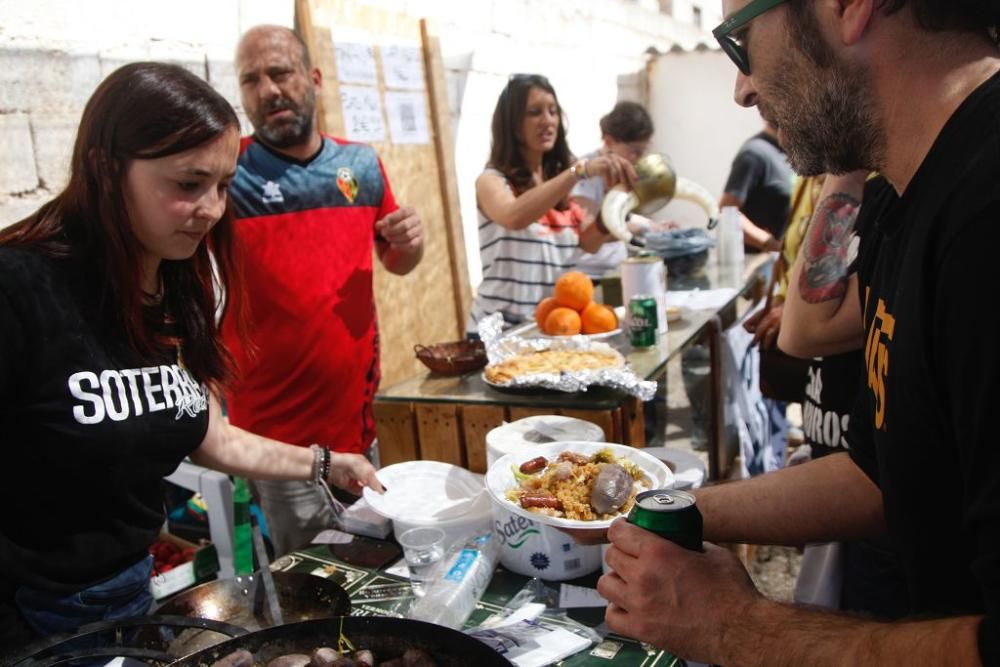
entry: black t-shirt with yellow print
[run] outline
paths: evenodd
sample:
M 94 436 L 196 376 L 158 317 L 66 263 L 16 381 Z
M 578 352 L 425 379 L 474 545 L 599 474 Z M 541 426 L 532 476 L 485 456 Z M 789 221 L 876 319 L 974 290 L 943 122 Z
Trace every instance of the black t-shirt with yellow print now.
M 975 90 L 947 123 L 901 198 L 882 178 L 868 184 L 861 213 L 866 225 L 859 264 L 859 285 L 866 335 L 861 394 L 850 423 L 851 458 L 881 487 L 889 535 L 900 557 L 907 579 L 911 613 L 938 615 L 986 614 L 978 635 L 983 664 L 1000 664 L 1000 409 L 1000 181 L 1000 78 L 999 74 Z
M 54 259 L 29 250 L 0 247 L 0 491 L 0 591 L 24 585 L 55 591 L 74 591 L 110 577 L 144 557 L 164 522 L 162 478 L 175 470 L 179 462 L 201 443 L 208 428 L 207 392 L 178 361 L 175 349 L 164 349 L 162 354 L 140 357 L 126 343 L 120 316 L 100 315 L 92 277 L 68 260 Z

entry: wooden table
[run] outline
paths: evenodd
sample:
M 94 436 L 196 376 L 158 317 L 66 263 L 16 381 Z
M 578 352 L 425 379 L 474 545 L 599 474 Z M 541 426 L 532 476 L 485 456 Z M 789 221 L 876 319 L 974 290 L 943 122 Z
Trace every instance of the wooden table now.
M 449 377 L 424 373 L 381 390 L 375 397 L 374 410 L 382 465 L 417 459 L 443 460 L 479 473 L 486 470 L 485 434 L 504 422 L 541 414 L 556 414 L 580 418 L 601 426 L 608 441 L 645 447 L 643 406 L 640 400 L 610 389 L 595 388 L 583 393 L 507 393 L 487 386 L 478 370 L 461 376 Z M 660 337 L 656 347 L 633 349 L 625 332 L 605 341 L 623 353 L 636 374 L 648 380 L 663 380 L 668 363 L 685 349 L 697 343 L 708 343 L 711 356 L 711 387 L 708 410 L 710 422 L 709 475 L 713 480 L 725 476 L 729 455 L 723 435 L 722 402 L 725 382 L 721 372 L 721 332 L 735 319 L 738 297 L 760 298 L 764 285 L 764 272 L 772 260 L 768 254 L 749 258 L 744 268 L 720 266 L 712 259 L 701 276 L 668 279 L 669 290 L 733 288 L 732 298 L 716 309 L 690 311 L 682 320 L 670 324 L 667 335 Z

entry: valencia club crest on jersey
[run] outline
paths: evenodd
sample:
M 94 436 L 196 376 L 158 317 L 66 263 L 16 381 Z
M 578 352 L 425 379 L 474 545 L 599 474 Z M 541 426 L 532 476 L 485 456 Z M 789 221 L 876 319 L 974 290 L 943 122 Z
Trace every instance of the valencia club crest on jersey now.
M 337 171 L 337 176 L 336 180 L 338 188 L 348 201 L 353 204 L 357 196 L 359 187 L 358 182 L 352 170 L 346 167 L 340 167 Z

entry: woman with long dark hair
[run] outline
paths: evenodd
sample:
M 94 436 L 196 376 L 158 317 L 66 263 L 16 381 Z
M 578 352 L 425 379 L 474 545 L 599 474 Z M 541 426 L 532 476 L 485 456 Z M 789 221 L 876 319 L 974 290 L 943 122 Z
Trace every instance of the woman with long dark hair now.
M 500 95 L 493 115 L 491 153 L 486 168 L 476 182 L 483 278 L 472 308 L 468 329 L 473 332 L 480 317 L 500 311 L 509 325 L 530 318 L 538 302 L 549 293 L 559 275 L 573 268 L 582 250 L 592 252 L 610 238 L 595 215 L 588 214 L 568 196 L 579 181 L 596 175 L 604 178 L 608 186 L 635 178 L 634 168 L 628 161 L 613 153 L 577 161 L 568 148 L 563 114 L 552 86 L 545 77 L 534 74 L 513 75 Z
M 228 426 L 214 396 L 235 374 L 232 359 L 219 339 L 217 317 L 243 319 L 220 305 L 218 295 L 240 289 L 227 187 L 236 167 L 240 124 L 230 105 L 205 82 L 181 67 L 156 63 L 135 63 L 116 70 L 98 88 L 85 107 L 73 153 L 69 185 L 33 215 L 0 232 L 0 428 L 5 446 L 0 474 L 0 642 L 0 651 L 32 637 L 72 631 L 86 622 L 145 613 L 152 601 L 148 590 L 151 565 L 148 549 L 164 522 L 161 482 L 187 456 L 199 464 L 240 476 L 271 479 L 324 479 L 355 492 L 365 485 L 381 488 L 364 457 L 289 446 Z

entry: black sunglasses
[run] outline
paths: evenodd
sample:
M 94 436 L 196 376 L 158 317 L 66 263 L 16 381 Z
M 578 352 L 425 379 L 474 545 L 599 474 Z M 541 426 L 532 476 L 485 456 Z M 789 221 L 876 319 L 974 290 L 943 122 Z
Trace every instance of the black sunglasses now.
M 747 48 L 739 34 L 746 25 L 755 18 L 781 4 L 787 0 L 753 0 L 726 19 L 712 31 L 713 35 L 719 43 L 721 48 L 737 66 L 744 75 L 750 75 L 750 64 Z

